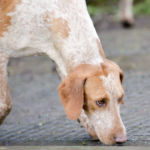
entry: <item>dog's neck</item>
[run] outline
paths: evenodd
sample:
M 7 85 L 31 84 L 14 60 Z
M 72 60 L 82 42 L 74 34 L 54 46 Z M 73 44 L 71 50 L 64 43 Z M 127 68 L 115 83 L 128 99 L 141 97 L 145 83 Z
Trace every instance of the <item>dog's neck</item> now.
M 66 1 L 68 2 L 65 6 L 65 8 L 63 8 L 62 7 L 60 15 L 58 12 L 53 14 L 53 18 L 48 14 L 46 21 L 51 24 L 51 25 L 50 29 L 53 34 L 53 43 L 54 47 L 58 50 L 59 56 L 59 57 L 52 58 L 54 59 L 54 60 L 62 70 L 61 70 L 66 77 L 69 72 L 70 72 L 75 69 L 78 65 L 83 64 L 91 64 L 100 66 L 100 63 L 103 62 L 103 56 L 101 55 L 104 55 L 100 41 L 98 36 L 96 32 L 92 21 L 88 13 L 85 2 L 84 0 L 77 0 L 75 1 Z M 61 2 L 59 2 L 59 7 L 61 7 Z
M 8 6 L 3 5 L 6 3 L 1 3 L 4 8 L 10 7 L 7 9 L 1 9 L 0 13 L 4 14 L 1 16 L 3 21 L 4 26 L 0 26 L 2 28 L 0 31 L 0 46 L 7 57 L 11 57 L 30 56 L 37 55 L 45 53 L 51 57 L 57 64 L 65 76 L 74 69 L 81 64 L 91 64 L 100 66 L 100 63 L 103 62 L 103 56 L 104 54 L 100 42 L 99 38 L 96 32 L 91 19 L 88 13 L 86 5 L 85 0 L 41 0 L 43 1 L 35 0 L 11 0 L 12 3 L 8 2 Z M 21 9 L 25 7 L 27 9 Z M 26 10 L 30 10 L 27 13 Z

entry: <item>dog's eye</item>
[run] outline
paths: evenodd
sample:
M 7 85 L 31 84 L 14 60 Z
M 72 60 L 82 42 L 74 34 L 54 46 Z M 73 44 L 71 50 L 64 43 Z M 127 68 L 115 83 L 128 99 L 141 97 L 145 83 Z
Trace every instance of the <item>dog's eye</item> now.
M 106 105 L 106 100 L 104 99 L 100 101 L 96 101 L 97 105 L 101 107 L 105 107 Z

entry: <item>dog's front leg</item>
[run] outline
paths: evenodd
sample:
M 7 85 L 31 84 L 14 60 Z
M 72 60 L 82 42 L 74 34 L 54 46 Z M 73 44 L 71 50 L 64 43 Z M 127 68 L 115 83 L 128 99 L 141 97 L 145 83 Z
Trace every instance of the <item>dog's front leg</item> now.
M 98 138 L 95 131 L 90 123 L 88 118 L 83 109 L 82 110 L 82 111 L 78 119 L 78 122 L 82 124 L 82 125 L 93 139 L 96 140 L 98 140 Z
M 7 75 L 7 67 L 8 59 L 2 51 L 0 51 L 0 124 L 2 124 L 4 120 L 11 110 L 12 105 L 10 97 L 8 84 Z

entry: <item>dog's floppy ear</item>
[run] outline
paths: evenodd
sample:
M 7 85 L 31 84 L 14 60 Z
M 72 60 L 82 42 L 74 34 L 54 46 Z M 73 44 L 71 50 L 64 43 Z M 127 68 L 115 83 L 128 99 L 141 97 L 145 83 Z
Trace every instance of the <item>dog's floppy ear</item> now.
M 77 69 L 68 75 L 63 82 L 59 85 L 58 89 L 60 98 L 63 105 L 65 109 L 65 111 L 69 119 L 74 120 L 78 118 L 82 110 L 84 99 L 84 85 L 86 78 L 81 71 Z

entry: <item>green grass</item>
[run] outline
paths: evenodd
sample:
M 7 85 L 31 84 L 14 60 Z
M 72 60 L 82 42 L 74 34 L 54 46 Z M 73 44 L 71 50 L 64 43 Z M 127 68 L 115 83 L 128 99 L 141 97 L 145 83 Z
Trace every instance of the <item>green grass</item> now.
M 102 13 L 101 12 L 99 8 L 100 7 L 89 5 L 87 7 L 88 11 L 91 16 L 94 15 Z
M 116 15 L 118 11 L 118 5 L 114 4 L 116 5 L 102 5 L 104 6 L 93 4 L 91 4 L 87 6 L 89 14 L 92 16 L 98 14 L 111 14 Z M 133 6 L 133 11 L 134 15 L 150 15 L 150 0 L 143 0 L 142 2 L 138 2 L 138 0 L 135 0 L 134 2 L 135 4 Z
M 150 0 L 144 0 L 143 2 L 138 4 L 134 5 L 133 10 L 134 14 L 137 15 L 150 15 Z
M 105 6 L 101 7 L 99 6 L 89 5 L 87 6 L 89 14 L 92 16 L 98 14 L 111 14 L 109 13 L 114 14 L 116 13 L 116 10 L 114 6 Z

